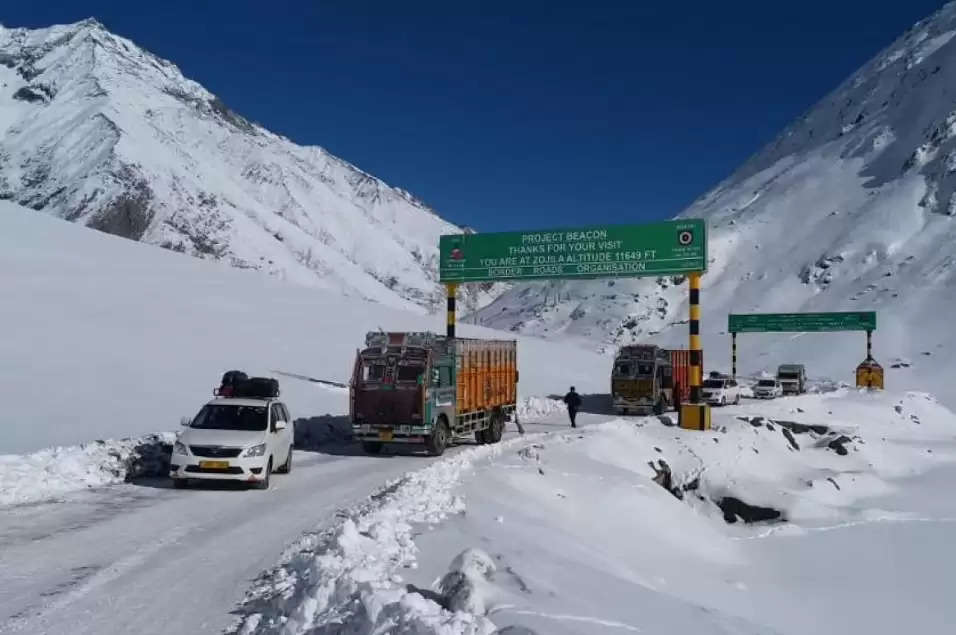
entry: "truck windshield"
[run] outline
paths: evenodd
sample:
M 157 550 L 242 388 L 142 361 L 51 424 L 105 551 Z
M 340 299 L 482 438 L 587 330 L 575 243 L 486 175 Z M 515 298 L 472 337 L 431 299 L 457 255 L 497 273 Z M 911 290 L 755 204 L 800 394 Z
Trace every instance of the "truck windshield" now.
M 799 379 L 799 373 L 795 372 L 781 372 L 777 374 L 779 379 Z
M 266 406 L 213 405 L 208 403 L 200 412 L 190 425 L 191 428 L 202 429 L 236 430 L 249 431 L 261 431 L 266 429 L 267 423 L 267 411 Z
M 654 365 L 651 363 L 637 362 L 637 376 L 648 376 L 653 375 L 654 371 Z
M 398 368 L 397 381 L 417 381 L 420 376 L 424 373 L 424 366 L 416 364 L 408 364 L 404 365 L 400 365 Z
M 725 387 L 725 380 L 712 379 L 708 379 L 703 382 L 703 387 L 706 388 L 717 389 L 721 389 Z
M 633 371 L 632 366 L 629 362 L 620 362 L 615 365 L 615 375 L 623 377 L 630 377 Z
M 758 380 L 758 386 L 765 387 L 774 387 L 776 383 L 775 380 L 762 379 L 764 380 Z
M 385 375 L 385 366 L 384 362 L 377 360 L 373 361 L 369 360 L 363 364 L 362 381 L 367 382 L 381 382 Z

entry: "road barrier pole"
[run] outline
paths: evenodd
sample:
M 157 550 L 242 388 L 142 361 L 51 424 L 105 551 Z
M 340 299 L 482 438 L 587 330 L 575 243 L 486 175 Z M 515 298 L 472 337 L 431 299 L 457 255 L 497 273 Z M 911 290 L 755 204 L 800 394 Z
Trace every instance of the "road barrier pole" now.
M 737 332 L 731 333 L 732 339 L 732 378 L 736 381 L 737 375 Z
M 872 354 L 872 330 L 866 330 L 866 359 L 869 360 L 873 359 Z
M 703 402 L 702 393 L 702 349 L 700 335 L 700 294 L 701 272 L 694 272 L 689 274 L 689 306 L 690 388 L 690 403 L 682 404 L 679 419 L 681 428 L 700 430 L 708 430 L 711 426 L 710 410 L 707 404 Z
M 456 338 L 456 295 L 458 284 L 454 283 L 450 283 L 446 285 L 447 293 L 447 325 L 446 334 L 448 338 Z

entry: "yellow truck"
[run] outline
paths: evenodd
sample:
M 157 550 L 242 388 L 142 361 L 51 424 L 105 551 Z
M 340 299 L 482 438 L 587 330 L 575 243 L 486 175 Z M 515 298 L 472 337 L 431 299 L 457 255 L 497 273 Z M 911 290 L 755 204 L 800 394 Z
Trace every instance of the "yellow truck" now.
M 423 444 L 431 455 L 440 455 L 448 445 L 464 438 L 473 438 L 479 443 L 497 443 L 502 437 L 506 419 L 515 412 L 518 379 L 516 342 L 512 340 L 489 340 L 447 337 L 428 332 L 371 332 L 366 335 L 365 347 L 357 352 L 350 387 L 350 413 L 353 435 L 368 453 L 379 453 L 389 443 Z

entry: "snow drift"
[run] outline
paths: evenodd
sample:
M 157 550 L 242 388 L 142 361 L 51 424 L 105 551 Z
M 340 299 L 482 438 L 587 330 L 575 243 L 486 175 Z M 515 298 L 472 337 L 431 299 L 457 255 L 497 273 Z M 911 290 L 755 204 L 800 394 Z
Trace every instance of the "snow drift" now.
M 5 432 L 0 439 L 0 453 L 31 451 L 47 446 L 84 443 L 93 439 L 120 438 L 177 429 L 182 416 L 192 416 L 208 400 L 223 371 L 234 368 L 279 378 L 283 396 L 295 419 L 347 413 L 347 391 L 297 378 L 293 375 L 348 382 L 356 349 L 370 330 L 444 330 L 443 320 L 292 284 L 111 236 L 0 201 L 0 286 L 4 293 L 0 327 L 10 336 L 0 339 L 0 381 L 12 399 L 0 417 Z M 519 341 L 520 397 L 565 390 L 572 383 L 584 390 L 598 390 L 605 382 L 610 360 L 581 349 L 524 337 Z M 463 335 L 501 337 L 496 333 L 462 324 Z

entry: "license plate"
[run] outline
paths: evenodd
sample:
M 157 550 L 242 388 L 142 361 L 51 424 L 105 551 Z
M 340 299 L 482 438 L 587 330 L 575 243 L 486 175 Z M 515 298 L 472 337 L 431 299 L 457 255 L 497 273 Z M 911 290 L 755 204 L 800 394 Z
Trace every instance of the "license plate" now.
M 379 430 L 379 440 L 384 441 L 391 441 L 393 438 L 393 432 L 390 430 Z
M 203 469 L 229 469 L 229 461 L 199 461 L 199 467 Z

